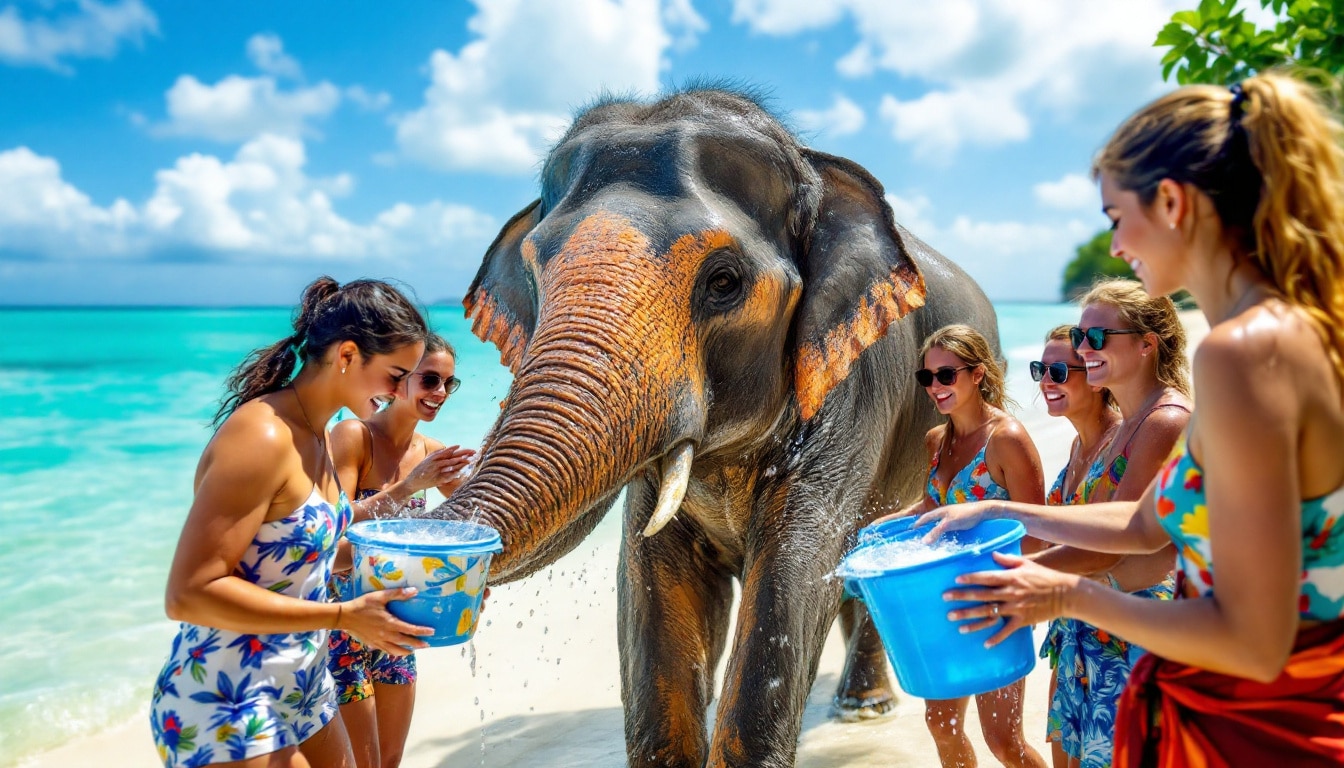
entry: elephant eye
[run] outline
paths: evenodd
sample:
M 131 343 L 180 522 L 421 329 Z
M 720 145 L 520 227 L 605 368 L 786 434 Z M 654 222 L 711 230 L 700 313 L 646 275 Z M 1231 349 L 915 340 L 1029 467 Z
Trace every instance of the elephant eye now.
M 740 278 L 732 271 L 728 269 L 720 269 L 711 275 L 707 282 L 707 287 L 711 297 L 718 301 L 730 300 L 736 297 L 740 290 L 741 286 Z

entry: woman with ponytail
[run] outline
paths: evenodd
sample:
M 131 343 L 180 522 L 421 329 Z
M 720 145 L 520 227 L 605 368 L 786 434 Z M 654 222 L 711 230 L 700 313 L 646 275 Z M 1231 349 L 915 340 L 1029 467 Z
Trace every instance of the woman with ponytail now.
M 325 425 L 342 405 L 364 418 L 372 415 L 380 401 L 390 398 L 420 361 L 428 331 L 421 313 L 395 287 L 365 279 L 342 286 L 323 276 L 308 286 L 293 320 L 293 335 L 251 355 L 228 380 L 228 393 L 215 420 L 219 428 L 201 456 L 195 477 L 194 499 L 178 543 L 166 588 L 166 614 L 182 623 L 155 686 L 151 711 L 151 729 L 164 766 L 354 766 L 352 747 L 337 712 L 334 686 L 326 665 L 328 631 L 349 630 L 371 647 L 398 656 L 425 645 L 419 637 L 433 632 L 398 620 L 385 609 L 388 601 L 410 597 L 414 590 L 386 590 L 339 603 L 327 602 L 327 587 L 337 542 L 351 518 L 351 507 L 332 464 Z
M 1153 296 L 1189 289 L 1212 327 L 1193 359 L 1195 411 L 1187 431 L 1149 490 L 1139 501 L 1066 508 L 1000 502 L 935 509 L 921 523 L 936 523 L 935 534 L 992 516 L 1016 517 L 1041 538 L 1096 551 L 1119 553 L 1152 552 L 1174 543 L 1177 550 L 1177 600 L 1144 600 L 1017 558 L 999 557 L 1006 570 L 967 575 L 948 598 L 984 601 L 952 615 L 973 630 L 1007 619 L 991 643 L 1026 625 L 1067 615 L 1098 627 L 1149 650 L 1135 667 L 1116 714 L 1116 766 L 1340 765 L 1344 760 L 1344 337 L 1344 162 L 1340 127 L 1310 87 L 1284 75 L 1262 73 L 1228 89 L 1208 86 L 1185 87 L 1142 108 L 1119 128 L 1095 161 L 1105 213 L 1115 223 L 1112 254 L 1127 261 Z

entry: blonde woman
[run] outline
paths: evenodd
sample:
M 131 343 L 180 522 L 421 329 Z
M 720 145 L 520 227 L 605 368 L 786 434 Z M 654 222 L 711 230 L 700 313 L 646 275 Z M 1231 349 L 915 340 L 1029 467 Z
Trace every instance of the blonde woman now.
M 1044 500 L 1043 480 L 1039 454 L 1023 426 L 1005 410 L 1004 373 L 984 336 L 967 325 L 948 325 L 927 338 L 921 351 L 923 366 L 915 375 L 947 422 L 925 435 L 930 465 L 925 497 L 915 510 L 922 511 L 944 505 L 987 499 L 1010 499 L 1036 504 Z M 1024 741 L 1022 722 L 1023 679 L 997 690 L 975 697 L 981 728 L 991 753 L 1006 766 L 1045 767 L 1042 757 Z M 926 700 L 926 722 L 936 743 L 942 766 L 976 765 L 975 753 L 964 728 L 969 696 L 956 700 Z
M 1070 329 L 1070 342 L 1085 364 L 1088 384 L 1108 388 L 1123 421 L 1084 479 L 1080 502 L 1136 501 L 1152 481 L 1188 423 L 1191 411 L 1185 334 L 1173 302 L 1165 296 L 1150 297 L 1136 281 L 1110 280 L 1096 284 L 1080 301 L 1083 308 L 1079 325 Z M 1073 767 L 1106 768 L 1111 765 L 1116 707 L 1132 668 L 1144 650 L 1120 637 L 1082 622 L 1067 620 L 1053 624 L 1047 642 L 1064 663 L 1057 665 L 1049 716 L 1052 731 Z M 1175 560 L 1174 547 L 1167 546 L 1154 553 L 1119 555 L 1058 546 L 1034 558 L 1039 564 L 1091 578 L 1117 589 L 1151 599 L 1170 600 L 1175 586 L 1169 575 Z
M 1011 617 L 990 643 L 1025 625 L 1069 615 L 1147 648 L 1124 693 L 1116 719 L 1116 766 L 1338 765 L 1344 761 L 1344 440 L 1344 159 L 1340 127 L 1310 87 L 1282 75 L 1263 73 L 1230 88 L 1184 87 L 1144 107 L 1119 128 L 1095 161 L 1105 212 L 1115 224 L 1112 254 L 1129 262 L 1152 296 L 1188 289 L 1211 324 L 1193 364 L 1196 416 L 1152 487 L 1139 500 L 1068 509 L 1004 502 L 946 507 L 924 515 L 936 534 L 991 516 L 1019 518 L 1036 535 L 1091 550 L 1121 553 L 1152 552 L 1174 543 L 1178 549 L 1178 600 L 1145 600 L 1018 558 L 998 557 L 1005 570 L 968 575 L 948 598 L 984 601 L 951 614 L 972 628 Z
M 1030 362 L 1030 375 L 1038 384 L 1050 416 L 1068 418 L 1077 433 L 1071 446 L 1068 460 L 1046 496 L 1046 504 L 1053 505 L 1084 503 L 1085 484 L 1091 469 L 1111 443 L 1122 419 L 1109 390 L 1088 383 L 1084 362 L 1070 341 L 1070 325 L 1061 325 L 1048 332 L 1040 360 Z M 1080 731 L 1072 711 L 1056 705 L 1062 677 L 1065 689 L 1077 685 L 1083 661 L 1079 656 L 1078 629 L 1072 619 L 1053 620 L 1041 651 L 1041 658 L 1047 658 L 1054 673 L 1050 688 L 1051 705 L 1047 720 L 1047 741 L 1051 743 L 1053 764 L 1058 768 L 1064 768 L 1077 759 Z

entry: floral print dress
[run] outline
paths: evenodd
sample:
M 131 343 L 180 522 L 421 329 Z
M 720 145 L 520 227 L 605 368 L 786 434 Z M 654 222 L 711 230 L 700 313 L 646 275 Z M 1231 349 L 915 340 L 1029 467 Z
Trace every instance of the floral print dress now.
M 256 757 L 300 744 L 323 728 L 337 713 L 334 685 L 326 666 L 328 630 L 281 634 L 247 634 L 183 622 L 172 644 L 170 654 L 155 683 L 150 715 L 152 732 L 160 758 L 167 768 L 189 768 Z M 337 542 L 352 518 L 351 508 L 343 492 L 335 506 L 321 497 L 315 487 L 302 506 L 285 518 L 263 523 L 233 574 L 277 593 L 304 600 L 325 601 Z

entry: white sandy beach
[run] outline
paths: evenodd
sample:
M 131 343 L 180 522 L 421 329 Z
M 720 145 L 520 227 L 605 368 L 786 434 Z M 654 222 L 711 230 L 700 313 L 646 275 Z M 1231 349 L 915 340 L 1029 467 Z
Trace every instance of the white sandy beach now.
M 474 643 L 476 657 L 462 647 L 431 649 L 418 654 L 420 678 L 417 706 L 404 763 L 407 768 L 447 768 L 467 765 L 607 768 L 625 765 L 617 648 L 615 583 L 618 513 L 611 515 L 591 538 L 553 567 L 519 583 L 496 587 Z M 804 718 L 798 765 L 813 768 L 884 766 L 938 766 L 936 751 L 924 724 L 922 700 L 904 695 L 894 715 L 860 725 L 829 722 L 827 711 L 845 656 L 837 627 L 827 644 Z M 45 768 L 144 768 L 158 764 L 144 714 L 130 722 L 36 757 L 24 765 Z M 1072 430 L 1064 420 L 1050 420 L 1036 404 L 1024 403 L 1022 418 L 1040 450 L 1048 479 L 1053 477 L 1065 460 Z M 1048 667 L 1041 661 L 1029 677 L 1024 720 L 1029 741 L 1049 760 L 1044 740 Z M 983 765 L 997 765 L 980 738 L 974 714 L 967 724 Z M 1182 314 L 1194 344 L 1208 329 L 1196 311 Z

